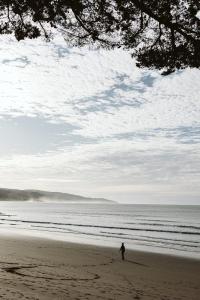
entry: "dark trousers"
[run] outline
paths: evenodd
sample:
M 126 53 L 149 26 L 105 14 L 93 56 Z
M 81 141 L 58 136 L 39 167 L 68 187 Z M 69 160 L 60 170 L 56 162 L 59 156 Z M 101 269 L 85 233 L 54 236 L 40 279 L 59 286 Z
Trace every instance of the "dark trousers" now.
M 124 255 L 125 251 L 121 251 L 122 259 L 123 261 L 125 259 Z

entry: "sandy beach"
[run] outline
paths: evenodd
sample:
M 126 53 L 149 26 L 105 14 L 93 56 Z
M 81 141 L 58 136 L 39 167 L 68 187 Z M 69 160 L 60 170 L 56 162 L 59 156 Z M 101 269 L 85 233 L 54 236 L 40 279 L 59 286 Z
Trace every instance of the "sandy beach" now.
M 0 256 L 0 298 L 5 299 L 47 299 L 73 299 L 77 300 L 96 299 L 120 299 L 126 300 L 130 299 L 153 300 L 178 300 L 183 299 L 198 300 L 200 293 L 200 286 L 199 282 L 200 270 L 200 260 L 191 259 L 165 255 L 131 251 L 127 249 L 125 261 L 121 261 L 120 254 L 118 249 L 75 244 L 51 240 L 18 236 L 5 236 L 1 235 Z

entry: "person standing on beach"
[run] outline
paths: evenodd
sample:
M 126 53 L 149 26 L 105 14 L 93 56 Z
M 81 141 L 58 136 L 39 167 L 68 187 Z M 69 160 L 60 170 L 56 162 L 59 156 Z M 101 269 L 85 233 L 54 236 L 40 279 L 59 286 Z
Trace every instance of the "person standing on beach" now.
M 121 256 L 122 256 L 122 260 L 126 259 L 125 258 L 124 255 L 125 251 L 125 247 L 123 242 L 120 248 Z

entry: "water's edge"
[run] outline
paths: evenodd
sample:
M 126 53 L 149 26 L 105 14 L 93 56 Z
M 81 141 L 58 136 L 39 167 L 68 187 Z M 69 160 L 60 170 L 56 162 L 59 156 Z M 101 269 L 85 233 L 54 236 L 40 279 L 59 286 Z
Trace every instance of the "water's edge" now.
M 200 258 L 200 206 L 176 206 L 144 205 L 131 205 L 111 204 L 107 205 L 93 204 L 45 203 L 31 202 L 27 203 L 21 202 L 0 202 L 0 233 L 16 233 L 65 241 L 111 247 L 118 247 L 123 240 L 129 249 L 183 256 L 195 258 Z

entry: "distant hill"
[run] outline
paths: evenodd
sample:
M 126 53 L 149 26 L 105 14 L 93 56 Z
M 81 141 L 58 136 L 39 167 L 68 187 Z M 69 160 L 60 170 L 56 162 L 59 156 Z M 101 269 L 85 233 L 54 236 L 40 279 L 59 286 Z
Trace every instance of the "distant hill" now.
M 0 201 L 31 201 L 29 200 L 36 201 L 65 201 L 82 202 L 86 202 L 97 203 L 95 202 L 102 203 L 114 203 L 114 201 L 109 200 L 102 198 L 93 198 L 70 194 L 66 193 L 54 192 L 35 190 L 26 190 L 10 189 L 0 188 Z

